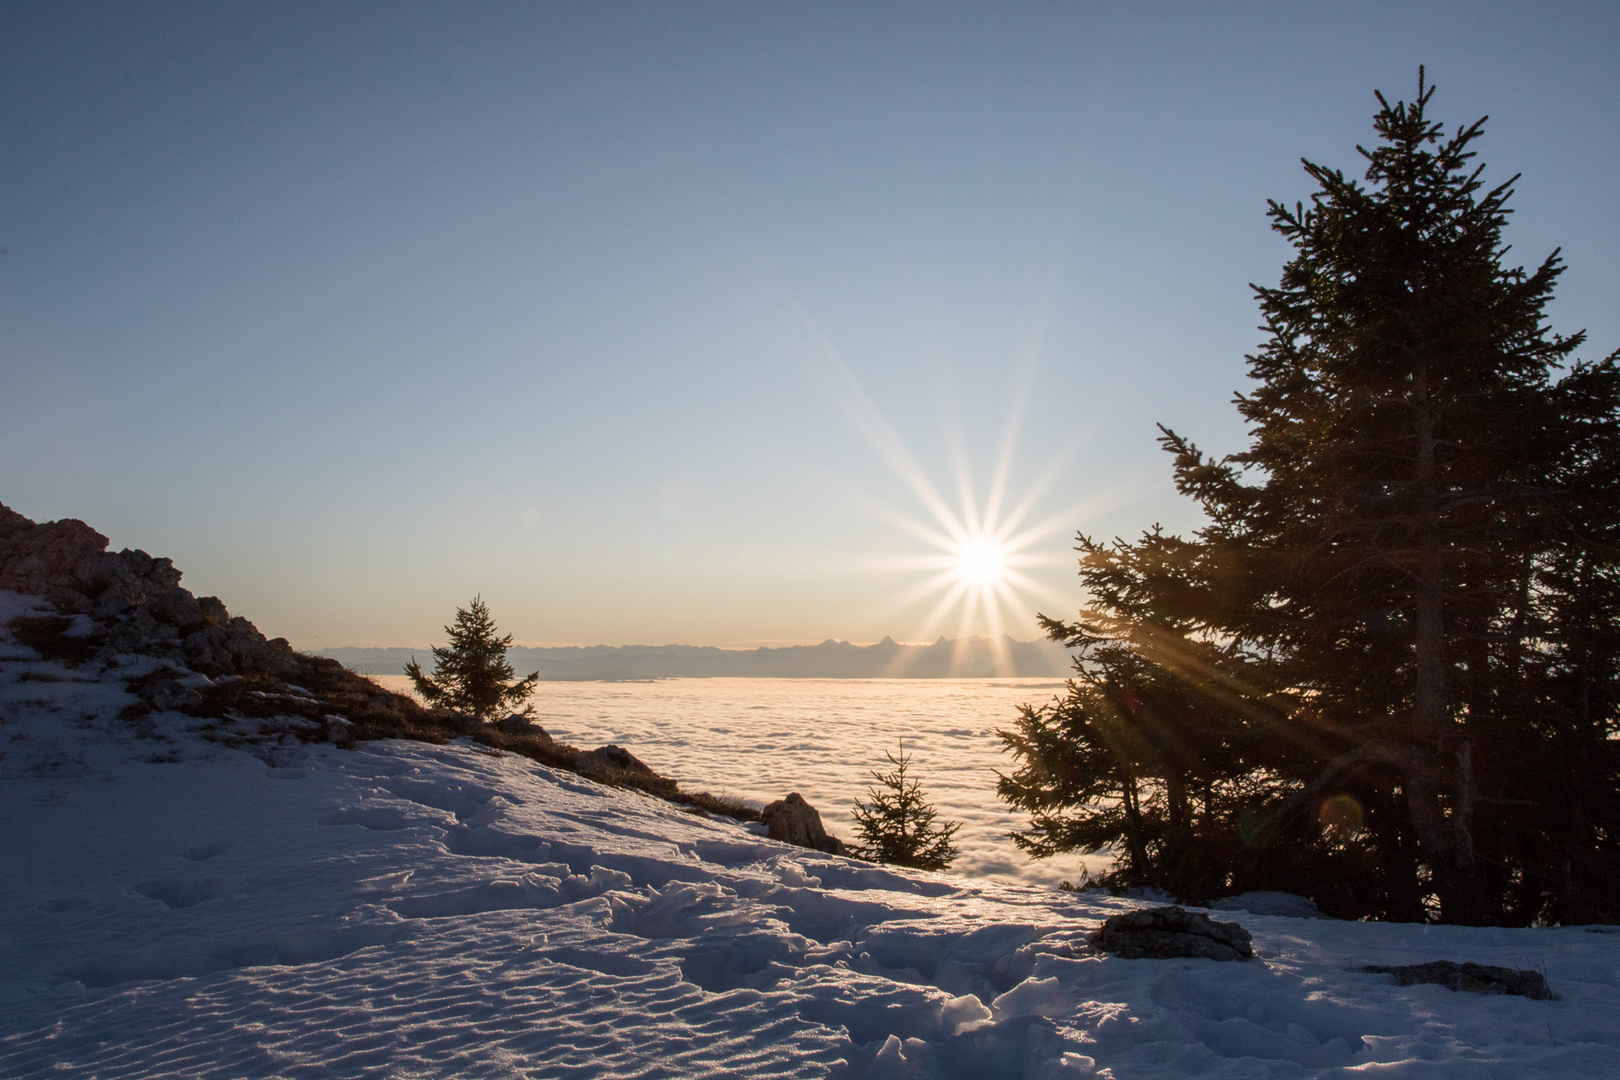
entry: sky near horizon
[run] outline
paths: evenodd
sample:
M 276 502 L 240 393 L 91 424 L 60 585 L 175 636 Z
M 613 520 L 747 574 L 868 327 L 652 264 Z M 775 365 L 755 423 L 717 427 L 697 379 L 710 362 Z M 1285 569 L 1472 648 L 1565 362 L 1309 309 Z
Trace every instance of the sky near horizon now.
M 1071 537 L 1197 527 L 1197 515 L 1171 488 L 1156 422 L 1224 454 L 1244 436 L 1230 399 L 1260 338 L 1250 283 L 1274 284 L 1289 250 L 1267 227 L 1266 200 L 1309 197 L 1300 157 L 1360 173 L 1355 145 L 1372 141 L 1373 90 L 1410 100 L 1421 63 L 1439 89 L 1432 112 L 1452 125 L 1491 115 L 1480 148 L 1488 182 L 1521 173 L 1507 237 L 1526 264 L 1561 246 L 1568 268 L 1550 312 L 1557 331 L 1589 330 L 1588 359 L 1620 348 L 1620 68 L 1620 7 L 1610 3 L 432 4 L 428 3 L 7 3 L 0 14 L 0 502 L 36 520 L 79 517 L 124 545 L 172 557 L 192 587 L 301 647 L 426 644 L 475 592 L 522 643 L 757 645 L 995 633 L 1035 639 L 1034 612 L 1067 616 L 1079 605 Z M 982 567 L 940 542 L 951 518 L 967 535 L 1010 522 L 1020 577 L 997 603 L 966 606 L 949 588 Z

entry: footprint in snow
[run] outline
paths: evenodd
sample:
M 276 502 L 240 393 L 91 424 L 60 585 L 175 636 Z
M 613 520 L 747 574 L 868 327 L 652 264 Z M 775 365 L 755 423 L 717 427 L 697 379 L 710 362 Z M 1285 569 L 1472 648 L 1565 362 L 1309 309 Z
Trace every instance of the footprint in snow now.
M 134 891 L 138 894 L 161 903 L 171 910 L 189 908 L 224 894 L 223 884 L 218 879 L 210 878 L 201 880 L 161 879 L 147 882 L 136 886 Z

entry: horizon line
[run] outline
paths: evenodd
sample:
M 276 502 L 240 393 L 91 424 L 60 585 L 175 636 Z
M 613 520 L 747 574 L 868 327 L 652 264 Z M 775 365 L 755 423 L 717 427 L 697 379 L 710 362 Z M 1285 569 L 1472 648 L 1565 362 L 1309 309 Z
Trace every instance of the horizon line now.
M 740 653 L 768 649 L 804 647 L 811 648 L 827 644 L 852 645 L 858 648 L 869 648 L 890 640 L 897 646 L 927 648 L 945 642 L 1006 640 L 1019 644 L 1042 644 L 1051 641 L 1045 637 L 1028 640 L 1014 638 L 1008 634 L 992 637 L 974 634 L 956 638 L 947 638 L 943 634 L 934 640 L 922 641 L 907 641 L 888 636 L 874 641 L 860 642 L 829 637 L 821 639 L 758 639 L 758 643 L 733 641 L 722 644 L 693 644 L 681 642 L 668 642 L 657 645 L 641 642 L 619 644 L 514 640 L 510 648 L 542 649 L 585 648 L 707 648 Z M 425 638 L 405 644 L 325 645 L 307 651 L 319 653 L 336 651 L 340 649 L 375 650 L 398 649 L 432 649 L 436 643 L 422 643 Z

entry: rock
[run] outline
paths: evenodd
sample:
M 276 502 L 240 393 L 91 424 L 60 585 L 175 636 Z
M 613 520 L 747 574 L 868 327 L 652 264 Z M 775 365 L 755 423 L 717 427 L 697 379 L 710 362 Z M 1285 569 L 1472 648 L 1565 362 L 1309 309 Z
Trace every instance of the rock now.
M 203 697 L 197 690 L 185 686 L 174 678 L 160 678 L 148 682 L 139 689 L 138 695 L 156 711 L 178 710 L 182 711 L 200 706 L 203 702 Z
M 226 647 L 227 633 L 219 626 L 204 626 L 187 636 L 182 643 L 188 666 L 204 674 L 215 675 L 228 672 L 232 665 L 232 656 Z
M 611 778 L 615 773 L 625 772 L 653 777 L 659 775 L 627 751 L 617 745 L 607 745 L 580 755 L 575 764 L 575 770 L 581 774 L 595 778 Z
M 141 635 L 135 627 L 126 624 L 116 626 L 108 633 L 105 648 L 108 655 L 101 658 L 108 661 L 116 655 L 132 653 L 140 646 Z
M 104 557 L 107 539 L 82 522 L 70 519 L 39 524 L 0 506 L 0 583 L 0 587 L 34 595 L 43 595 L 55 587 L 84 592 L 85 583 L 77 570 L 87 563 L 93 572 L 99 558 Z
M 45 599 L 59 611 L 67 613 L 76 613 L 88 610 L 91 606 L 89 598 L 83 593 L 71 588 L 60 586 L 52 586 L 43 593 Z
M 826 832 L 817 811 L 796 792 L 766 806 L 761 815 L 771 839 L 832 854 L 843 854 L 844 848 L 842 841 Z
M 1453 991 L 1464 991 L 1489 995 L 1501 994 L 1516 995 L 1538 1000 L 1549 1000 L 1554 997 L 1540 972 L 1471 963 L 1459 963 L 1448 961 L 1433 961 L 1421 964 L 1398 966 L 1369 965 L 1362 968 L 1363 972 L 1393 974 L 1400 985 L 1427 984 L 1442 985 Z
M 1101 951 L 1127 959 L 1201 958 L 1219 961 L 1249 960 L 1253 954 L 1250 934 L 1236 923 L 1219 922 L 1202 913 L 1187 911 L 1177 906 L 1134 911 L 1110 917 L 1092 937 L 1092 943 Z
M 1255 891 L 1215 900 L 1208 905 L 1211 909 L 1222 911 L 1242 911 L 1254 915 L 1312 919 L 1328 919 L 1309 898 L 1288 893 L 1269 891 Z
M 514 713 L 495 723 L 493 727 L 506 734 L 536 734 L 549 739 L 549 735 L 542 726 L 525 716 Z
M 160 644 L 165 648 L 178 645 L 182 639 L 181 631 L 171 624 L 157 620 L 149 605 L 137 608 L 132 622 L 142 633 L 143 637 Z
M 201 606 L 188 590 L 177 587 L 156 596 L 146 605 L 146 609 L 156 619 L 173 627 L 183 636 L 203 626 L 204 622 Z
M 356 742 L 354 724 L 345 717 L 333 714 L 325 716 L 322 722 L 322 740 L 342 749 L 352 749 Z
M 221 626 L 228 621 L 230 617 L 224 604 L 216 596 L 197 597 L 197 604 L 203 620 L 207 626 Z

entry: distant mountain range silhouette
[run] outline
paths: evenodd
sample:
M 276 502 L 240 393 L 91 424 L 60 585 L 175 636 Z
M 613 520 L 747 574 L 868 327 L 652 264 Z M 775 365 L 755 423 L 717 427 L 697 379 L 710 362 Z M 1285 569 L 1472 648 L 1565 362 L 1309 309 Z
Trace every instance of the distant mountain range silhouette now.
M 888 637 L 868 647 L 830 639 L 817 645 L 737 650 L 706 646 L 579 646 L 509 649 L 508 658 L 519 675 L 538 670 L 543 681 L 606 681 L 682 677 L 921 678 L 1030 677 L 1065 677 L 1072 672 L 1068 651 L 1049 641 L 1023 642 L 1006 637 L 993 641 L 977 637 L 954 639 L 940 638 L 930 645 L 904 645 Z M 429 649 L 343 647 L 319 651 L 361 674 L 400 674 L 413 655 L 427 665 L 431 658 Z

